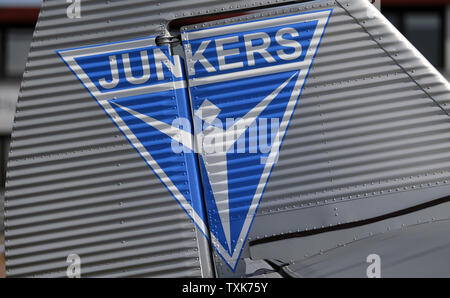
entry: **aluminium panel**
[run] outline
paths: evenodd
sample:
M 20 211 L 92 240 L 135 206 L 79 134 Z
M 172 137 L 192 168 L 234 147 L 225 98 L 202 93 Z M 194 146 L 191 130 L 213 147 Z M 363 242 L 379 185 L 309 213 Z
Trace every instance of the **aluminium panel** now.
M 441 220 L 448 220 L 450 217 L 450 202 L 440 204 L 410 213 L 401 213 L 397 216 L 369 223 L 365 223 L 336 230 L 329 230 L 325 232 L 308 234 L 308 232 L 303 233 L 302 237 L 297 236 L 289 237 L 279 237 L 279 239 L 265 242 L 253 242 L 249 248 L 249 254 L 251 259 L 267 259 L 278 260 L 284 263 L 290 263 L 302 261 L 318 255 L 324 254 L 329 250 L 345 246 L 353 242 L 362 240 L 377 234 L 385 233 L 396 230 L 402 229 L 408 226 L 425 223 L 429 223 Z M 428 190 L 422 190 L 423 193 Z M 377 253 L 375 250 L 371 253 Z
M 337 225 L 374 217 L 410 207 L 448 195 L 450 171 L 450 141 L 448 133 L 450 122 L 447 105 L 450 95 L 450 85 L 403 36 L 375 9 L 365 1 L 336 1 L 327 3 L 333 7 L 333 14 L 302 96 L 300 105 L 288 131 L 283 150 L 266 191 L 260 211 L 262 225 L 266 221 L 262 218 L 274 216 L 273 220 L 279 225 L 277 234 Z M 297 219 L 295 228 L 280 219 L 283 212 L 292 213 L 305 208 L 309 209 L 307 220 Z M 252 238 L 264 237 L 270 232 L 254 228 Z M 417 190 L 428 189 L 425 195 Z
M 13 134 L 12 152 L 9 163 L 6 208 L 7 263 L 10 276 L 63 276 L 67 265 L 60 248 L 81 247 L 88 250 L 88 265 L 92 265 L 90 276 L 207 276 L 212 273 L 202 260 L 208 259 L 207 246 L 193 224 L 112 123 L 56 55 L 55 50 L 107 43 L 164 34 L 168 23 L 174 19 L 281 3 L 286 1 L 249 2 L 245 1 L 90 1 L 83 3 L 81 19 L 67 19 L 65 1 L 44 1 L 32 44 L 20 96 Z M 278 10 L 277 15 L 333 8 L 331 20 L 302 96 L 285 140 L 278 164 L 274 169 L 255 221 L 250 239 L 266 238 L 263 227 L 275 227 L 274 235 L 317 227 L 297 215 L 293 221 L 280 220 L 286 211 L 308 210 L 325 225 L 334 225 L 381 213 L 434 198 L 407 196 L 405 191 L 434 188 L 430 194 L 444 193 L 442 186 L 448 183 L 449 169 L 448 160 L 448 83 L 384 18 L 364 1 L 321 1 Z M 384 203 L 386 191 L 391 194 L 404 193 L 394 205 Z M 340 202 L 358 200 L 360 204 L 349 204 L 341 213 Z M 370 210 L 361 198 L 374 201 L 378 208 Z M 228 272 L 219 259 L 215 259 L 220 274 Z M 248 19 L 232 19 L 213 24 L 231 23 Z M 161 252 L 168 247 L 176 254 L 168 255 Z M 101 257 L 104 252 L 111 252 L 109 261 Z M 250 19 L 269 17 L 263 14 L 249 16 Z M 324 213 L 317 207 L 323 205 L 329 210 Z M 43 253 L 47 257 L 43 263 L 38 261 Z M 125 228 L 121 227 L 119 219 L 124 219 Z M 155 198 L 150 205 L 147 198 Z

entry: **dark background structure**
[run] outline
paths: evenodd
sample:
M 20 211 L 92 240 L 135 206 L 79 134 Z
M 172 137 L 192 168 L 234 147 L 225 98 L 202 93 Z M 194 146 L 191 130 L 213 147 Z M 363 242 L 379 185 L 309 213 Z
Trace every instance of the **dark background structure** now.
M 4 188 L 6 177 L 6 167 L 15 110 L 22 74 L 26 64 L 28 49 L 32 39 L 34 27 L 38 17 L 41 0 L 0 0 L 0 277 L 4 277 L 3 214 Z M 383 14 L 421 51 L 428 60 L 448 78 L 450 77 L 450 0 L 382 0 L 381 5 Z

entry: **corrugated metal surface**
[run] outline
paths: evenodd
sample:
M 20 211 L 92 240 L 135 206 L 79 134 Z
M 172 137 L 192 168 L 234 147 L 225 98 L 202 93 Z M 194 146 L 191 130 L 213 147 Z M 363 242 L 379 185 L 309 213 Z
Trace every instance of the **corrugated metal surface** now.
M 0 97 L 0 135 L 7 136 L 11 134 L 14 114 L 17 101 L 17 96 L 19 89 L 19 80 L 3 80 L 0 84 L 0 90 L 2 90 Z
M 332 11 L 328 9 L 311 13 L 290 15 L 291 10 L 264 12 L 272 17 L 254 22 L 254 14 L 243 18 L 248 22 L 239 22 L 234 25 L 226 19 L 223 23 L 228 25 L 211 28 L 200 25 L 182 29 L 182 40 L 185 48 L 190 90 L 194 114 L 204 121 L 203 127 L 195 130 L 203 132 L 201 154 L 202 174 L 205 191 L 206 208 L 208 212 L 212 241 L 218 252 L 233 269 L 238 259 L 268 179 L 276 161 L 278 152 L 316 53 Z M 290 45 L 288 51 L 280 38 L 284 32 L 296 31 L 295 45 Z M 250 50 L 263 40 L 266 50 L 249 57 Z M 217 143 L 221 138 L 227 143 L 219 149 Z M 209 146 L 209 139 L 215 139 L 215 146 Z M 198 60 L 199 53 L 208 60 Z
M 256 6 L 264 4 L 239 1 L 151 1 L 147 0 L 107 1 L 81 1 L 81 19 L 69 19 L 65 14 L 69 4 L 62 0 L 44 1 L 35 32 L 22 85 L 14 127 L 8 174 L 6 201 L 6 247 L 8 276 L 66 276 L 66 256 L 77 252 L 82 258 L 82 276 L 212 276 L 212 269 L 209 263 L 208 244 L 188 217 L 109 119 L 54 51 L 65 49 L 158 35 L 164 33 L 165 26 L 173 19 Z M 266 4 L 284 1 L 265 1 Z
M 326 252 L 333 249 L 341 247 L 356 241 L 360 241 L 378 234 L 385 233 L 396 230 L 400 230 L 408 226 L 425 223 L 430 223 L 441 220 L 446 220 L 450 219 L 450 203 L 448 202 L 424 209 L 385 219 L 376 221 L 362 225 L 347 226 L 346 229 L 342 229 L 309 235 L 305 232 L 302 237 L 294 237 L 287 239 L 280 237 L 280 240 L 261 243 L 253 243 L 249 248 L 250 255 L 252 259 L 271 259 L 280 261 L 284 263 L 297 263 L 318 255 L 322 255 Z M 378 253 L 379 251 L 374 249 L 370 253 Z M 426 193 L 426 188 L 421 192 Z M 446 234 L 441 236 L 446 239 Z
M 280 157 L 271 175 L 249 237 L 250 241 L 257 239 L 332 226 L 374 217 L 403 209 L 447 195 L 450 191 L 450 119 L 448 114 L 449 84 L 378 11 L 366 1 L 352 0 L 337 1 L 320 1 L 292 6 L 255 15 L 240 17 L 192 26 L 186 29 L 207 28 L 249 21 L 255 19 L 285 14 L 308 12 L 331 8 L 333 12 L 307 82 L 280 153 Z M 227 90 L 221 89 L 221 98 L 235 98 L 237 89 L 256 94 L 263 89 L 252 89 L 245 82 Z M 232 274 L 226 266 L 220 266 L 220 258 L 216 256 L 220 274 Z M 424 195 L 415 190 L 429 189 Z M 265 87 L 275 83 L 268 80 Z M 236 110 L 242 102 L 236 101 Z

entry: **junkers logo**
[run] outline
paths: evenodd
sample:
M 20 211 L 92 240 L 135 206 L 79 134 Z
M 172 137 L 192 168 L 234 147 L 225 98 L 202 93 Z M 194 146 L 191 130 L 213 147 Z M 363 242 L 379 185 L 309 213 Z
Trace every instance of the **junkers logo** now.
M 219 26 L 181 31 L 185 60 L 171 54 L 167 46 L 157 46 L 153 37 L 89 47 L 57 51 L 60 56 L 127 138 L 172 195 L 181 205 L 206 237 L 210 238 L 216 250 L 230 268 L 235 269 L 272 170 L 277 160 L 280 149 L 332 12 L 331 9 Z

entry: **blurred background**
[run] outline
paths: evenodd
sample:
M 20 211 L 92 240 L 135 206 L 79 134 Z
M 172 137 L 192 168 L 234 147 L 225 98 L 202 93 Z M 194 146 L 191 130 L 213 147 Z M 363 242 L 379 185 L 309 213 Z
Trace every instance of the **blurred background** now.
M 4 277 L 4 236 L 3 214 L 4 188 L 6 177 L 6 166 L 15 108 L 20 87 L 20 82 L 26 63 L 28 50 L 32 39 L 34 27 L 38 17 L 41 0 L 0 0 L 0 277 Z M 427 59 L 449 79 L 450 75 L 450 0 L 381 0 L 381 9 L 383 14 L 422 52 Z M 67 0 L 58 0 L 64 2 Z

